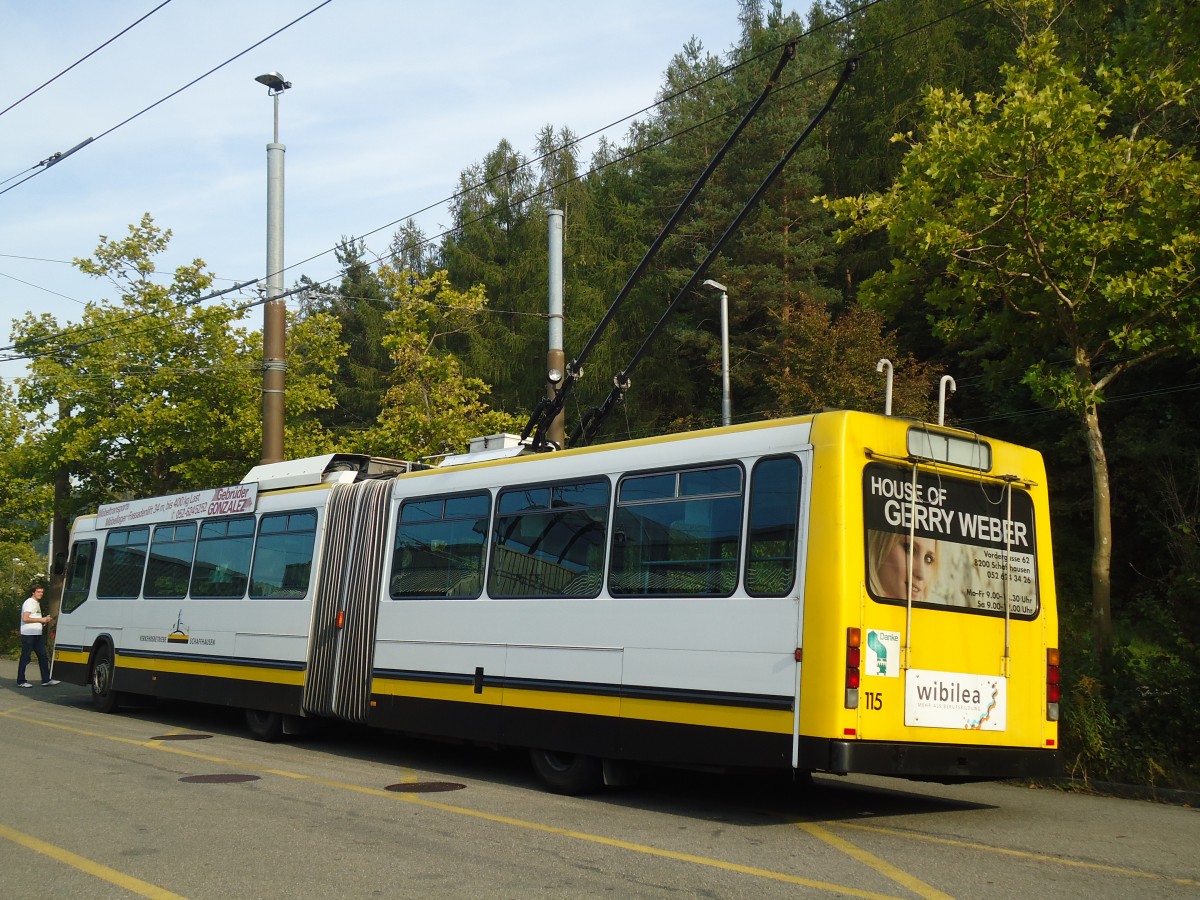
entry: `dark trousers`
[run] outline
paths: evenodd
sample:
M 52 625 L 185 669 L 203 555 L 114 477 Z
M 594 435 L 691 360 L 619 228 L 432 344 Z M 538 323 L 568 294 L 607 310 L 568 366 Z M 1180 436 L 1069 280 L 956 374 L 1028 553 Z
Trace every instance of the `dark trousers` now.
M 26 680 L 26 668 L 32 654 L 36 654 L 39 664 L 43 684 L 50 680 L 50 668 L 44 631 L 36 635 L 21 634 L 21 652 L 18 665 L 17 682 L 23 684 Z

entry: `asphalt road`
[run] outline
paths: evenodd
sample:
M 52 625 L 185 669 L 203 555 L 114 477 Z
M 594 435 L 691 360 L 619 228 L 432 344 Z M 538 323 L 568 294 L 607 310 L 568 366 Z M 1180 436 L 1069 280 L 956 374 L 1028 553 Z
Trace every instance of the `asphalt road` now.
M 654 771 L 639 785 L 580 799 L 544 793 L 519 752 L 431 743 L 388 734 L 344 731 L 276 745 L 254 742 L 234 712 L 174 703 L 106 716 L 91 710 L 86 689 L 67 685 L 16 689 L 14 662 L 0 660 L 0 895 L 11 897 L 337 898 L 739 897 L 1059 898 L 1200 898 L 1200 811 L 1184 806 L 992 784 L 946 787 L 885 779 L 817 777 L 811 789 L 795 793 L 769 777 Z

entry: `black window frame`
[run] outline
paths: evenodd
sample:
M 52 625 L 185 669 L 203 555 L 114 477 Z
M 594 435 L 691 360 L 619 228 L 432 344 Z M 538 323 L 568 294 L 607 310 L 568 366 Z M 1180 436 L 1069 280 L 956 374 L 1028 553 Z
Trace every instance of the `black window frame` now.
M 745 557 L 742 574 L 743 583 L 747 596 L 769 598 L 790 596 L 795 591 L 799 575 L 800 541 L 805 525 L 802 506 L 804 493 L 804 461 L 792 454 L 780 454 L 758 459 L 751 468 L 749 475 L 749 484 L 746 497 Z M 762 466 L 779 462 L 795 463 L 796 470 L 796 493 L 794 507 L 791 566 L 790 579 L 786 588 L 780 592 L 755 590 L 752 586 L 751 575 L 755 537 L 754 525 L 756 480 Z
M 612 530 L 606 575 L 608 592 L 615 598 L 667 598 L 678 597 L 704 599 L 728 598 L 737 593 L 741 574 L 741 562 L 745 537 L 745 520 L 748 478 L 744 463 L 737 459 L 706 462 L 701 464 L 624 472 L 617 481 L 613 499 Z M 639 564 L 637 578 L 645 583 L 645 590 L 636 591 L 616 581 L 615 561 L 628 550 L 628 537 L 622 530 L 624 524 L 621 520 L 623 510 L 633 510 L 640 507 L 734 500 L 738 503 L 735 516 L 732 510 L 722 520 L 736 523 L 733 552 L 729 557 L 697 559 L 667 559 L 661 561 L 668 578 L 680 576 L 690 563 L 708 564 L 721 563 L 721 568 L 706 573 L 704 577 L 720 579 L 732 574 L 727 590 L 650 590 L 651 572 L 644 564 Z M 685 476 L 707 471 L 717 471 L 727 469 L 736 470 L 739 475 L 737 491 L 721 491 L 709 493 L 695 493 L 685 488 Z M 623 500 L 621 495 L 628 481 L 639 479 L 660 478 L 667 475 L 675 475 L 673 495 Z M 679 564 L 671 571 L 671 563 Z M 631 572 L 622 576 L 629 580 Z

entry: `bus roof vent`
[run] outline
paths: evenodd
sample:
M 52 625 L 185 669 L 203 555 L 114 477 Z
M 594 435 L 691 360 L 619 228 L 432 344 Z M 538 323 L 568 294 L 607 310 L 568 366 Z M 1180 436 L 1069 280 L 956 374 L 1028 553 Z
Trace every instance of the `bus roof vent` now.
M 464 454 L 451 454 L 440 460 L 439 467 L 453 466 L 516 457 L 531 450 L 518 434 L 500 433 L 470 439 L 468 452 Z
M 354 454 L 339 453 L 259 465 L 255 467 L 242 479 L 242 483 L 257 482 L 261 490 L 274 490 L 327 483 L 350 483 L 367 478 L 386 478 L 425 467 L 405 461 Z
M 499 433 L 486 436 L 471 438 L 469 444 L 469 453 L 473 454 L 490 450 L 503 449 L 510 449 L 522 446 L 520 436 L 512 433 Z

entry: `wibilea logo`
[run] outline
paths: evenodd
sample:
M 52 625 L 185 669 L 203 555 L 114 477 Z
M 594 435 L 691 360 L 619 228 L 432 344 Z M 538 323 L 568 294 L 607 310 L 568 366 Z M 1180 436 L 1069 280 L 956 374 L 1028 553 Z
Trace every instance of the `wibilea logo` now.
M 916 685 L 916 692 L 917 698 L 922 701 L 969 704 L 976 705 L 980 704 L 982 700 L 981 692 L 976 688 L 966 687 L 957 682 L 936 681 L 927 685 Z

